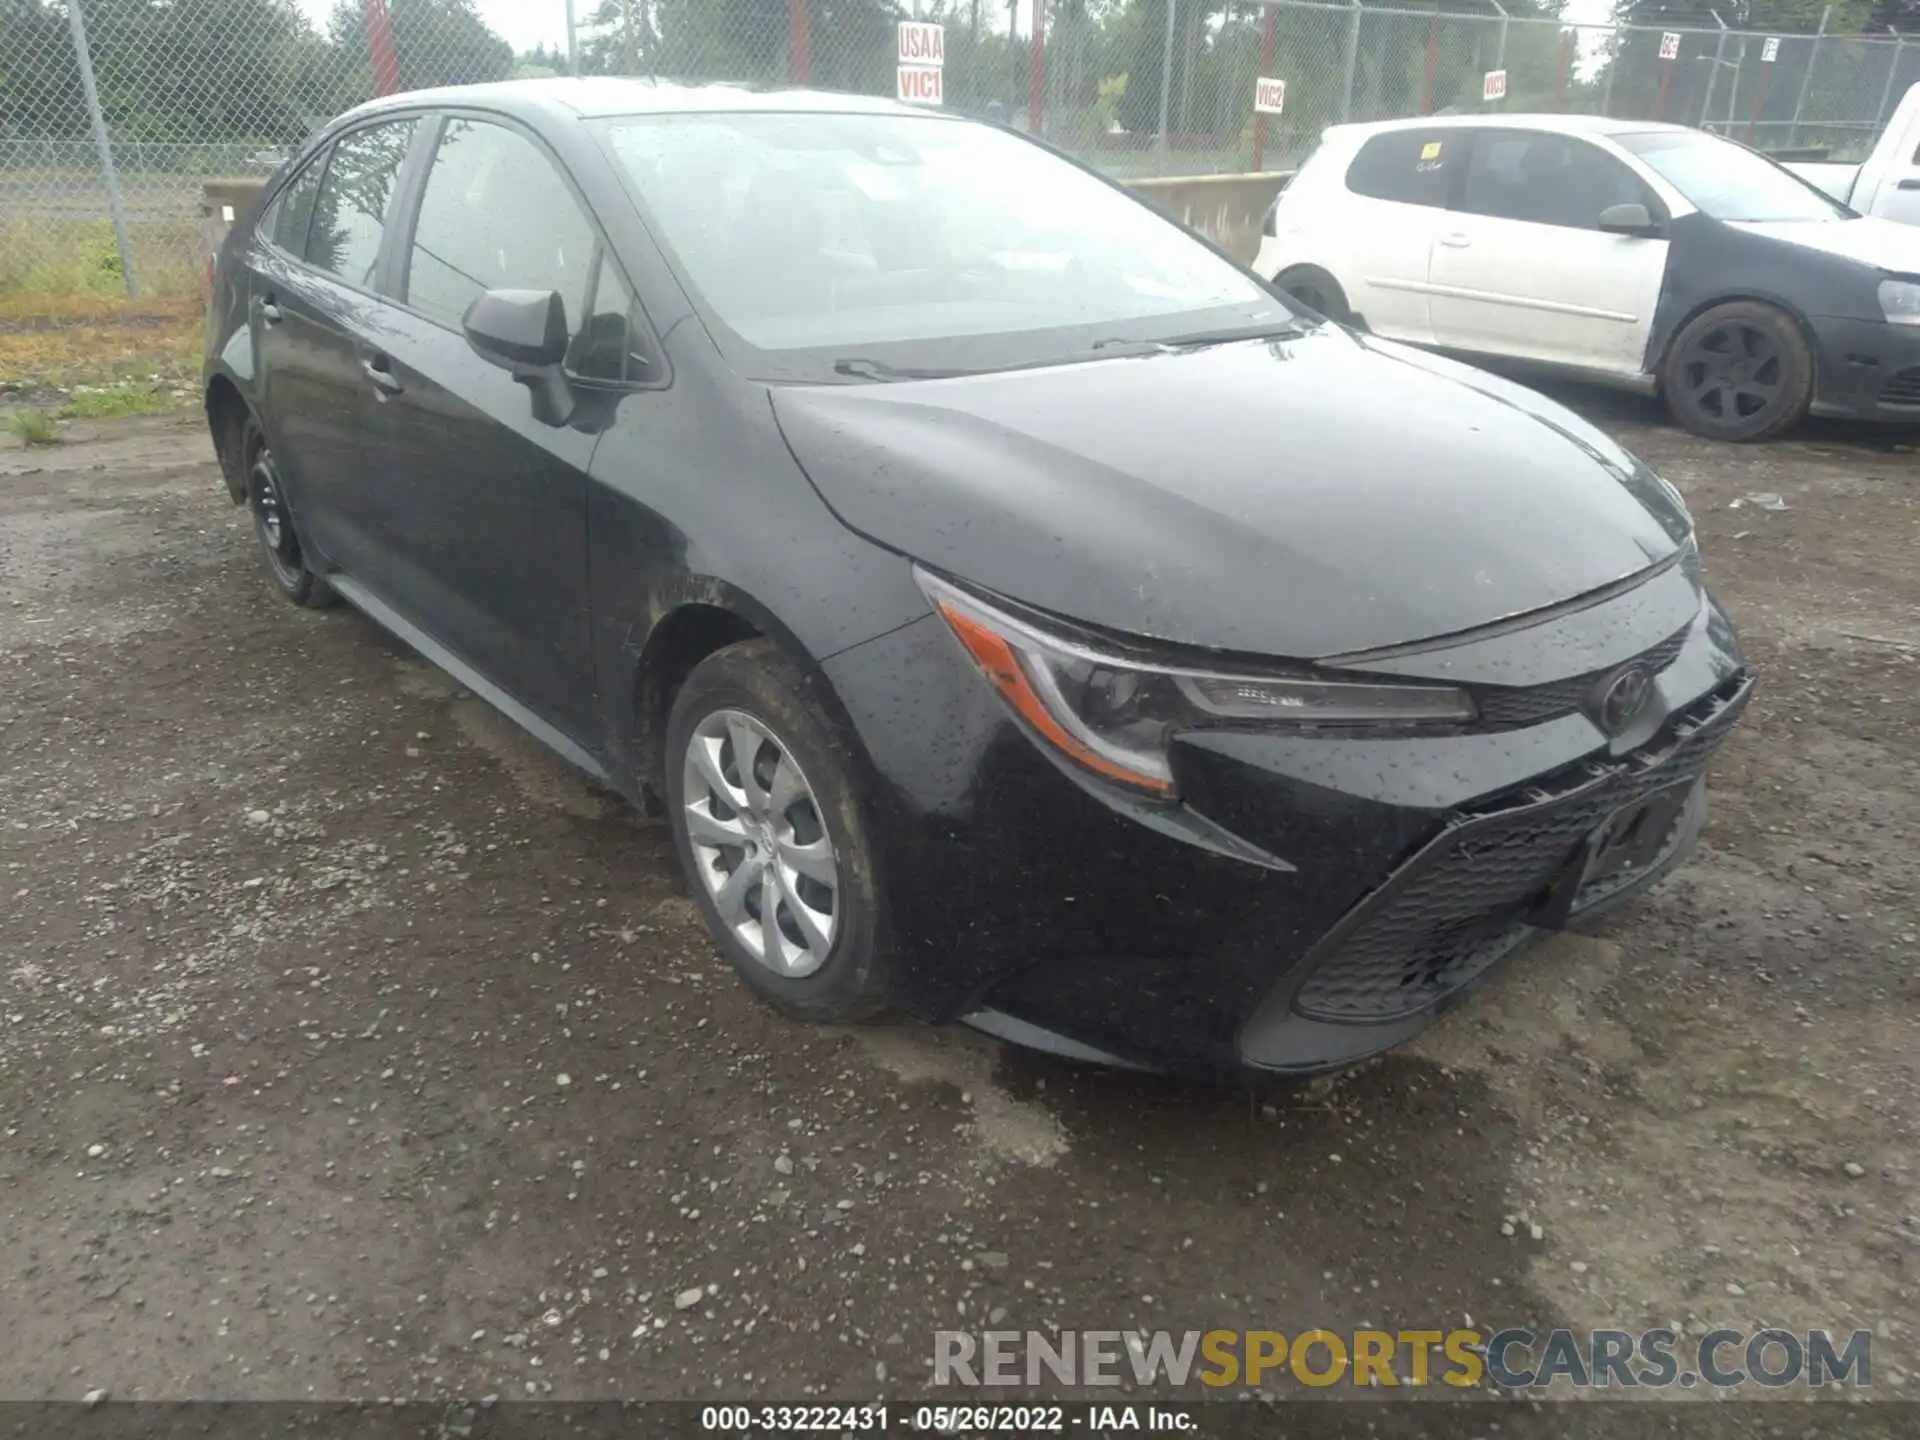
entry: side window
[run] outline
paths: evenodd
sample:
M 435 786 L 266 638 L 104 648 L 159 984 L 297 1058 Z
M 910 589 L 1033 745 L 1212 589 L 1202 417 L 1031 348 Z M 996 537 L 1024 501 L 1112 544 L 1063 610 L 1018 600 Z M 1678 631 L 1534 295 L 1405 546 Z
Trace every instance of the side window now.
M 326 161 L 324 153 L 308 164 L 276 198 L 268 235 L 276 247 L 296 257 L 303 256 L 309 228 Z
M 1455 128 L 1393 130 L 1367 139 L 1349 166 L 1346 179 L 1348 190 L 1367 197 L 1438 208 L 1446 207 L 1451 179 L 1465 159 L 1469 132 Z
M 1618 203 L 1642 203 L 1655 211 L 1656 201 L 1627 167 L 1592 144 L 1578 138 L 1530 132 L 1489 129 L 1477 133 L 1459 208 L 1469 213 L 1569 228 L 1594 229 L 1601 211 Z
M 652 365 L 641 342 L 642 332 L 634 321 L 632 298 L 614 266 L 603 258 L 595 285 L 591 313 L 580 327 L 569 353 L 567 368 L 582 378 L 619 383 L 646 379 Z
M 580 326 L 596 240 L 576 200 L 544 152 L 522 135 L 501 125 L 456 118 L 447 124 L 428 176 L 407 264 L 406 299 L 415 309 L 457 330 L 474 298 L 490 288 L 521 288 L 561 293 L 570 326 Z
M 303 254 L 308 263 L 335 274 L 358 287 L 371 288 L 384 226 L 394 197 L 399 171 L 413 134 L 413 119 L 376 124 L 347 134 L 335 143 L 314 206 Z

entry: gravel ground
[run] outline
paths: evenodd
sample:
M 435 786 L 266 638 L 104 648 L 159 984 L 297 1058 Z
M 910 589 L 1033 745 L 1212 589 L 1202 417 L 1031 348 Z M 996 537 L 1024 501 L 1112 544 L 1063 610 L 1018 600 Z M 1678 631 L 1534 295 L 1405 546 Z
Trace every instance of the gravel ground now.
M 924 1387 L 936 1328 L 1171 1328 L 1716 1324 L 1874 1328 L 1877 1393 L 1911 1395 L 1916 1307 L 1916 841 L 1920 841 L 1920 460 L 1911 447 L 1821 430 L 1770 448 L 1714 448 L 1657 426 L 1637 403 L 1581 400 L 1688 493 L 1717 586 L 1741 620 L 1765 686 L 1716 766 L 1716 811 L 1696 862 L 1596 938 L 1560 938 L 1530 954 L 1413 1048 L 1333 1082 L 1229 1092 L 1073 1068 L 910 1023 L 847 1032 L 799 1029 L 754 1005 L 704 939 L 662 830 L 642 823 L 352 612 L 300 613 L 271 596 L 190 416 L 75 428 L 56 448 L 0 450 L 0 1266 L 0 1397 L 870 1397 Z

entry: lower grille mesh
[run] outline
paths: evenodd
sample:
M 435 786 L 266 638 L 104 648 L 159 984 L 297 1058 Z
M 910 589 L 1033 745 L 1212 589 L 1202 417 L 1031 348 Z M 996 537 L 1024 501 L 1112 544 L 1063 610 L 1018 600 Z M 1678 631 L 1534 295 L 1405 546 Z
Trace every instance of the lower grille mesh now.
M 1421 1012 L 1479 976 L 1530 932 L 1522 917 L 1584 841 L 1610 815 L 1671 786 L 1697 779 L 1726 729 L 1718 721 L 1743 693 L 1746 682 L 1738 681 L 1731 692 L 1709 697 L 1683 716 L 1666 747 L 1610 763 L 1589 762 L 1552 776 L 1489 811 L 1464 813 L 1328 936 L 1292 1004 L 1299 1013 L 1318 1020 L 1377 1023 Z M 1635 878 L 1630 876 L 1594 884 L 1575 897 L 1575 909 L 1599 901 Z M 1665 859 L 1677 837 L 1678 824 L 1657 860 Z
M 1903 369 L 1892 376 L 1881 390 L 1880 403 L 1888 406 L 1920 408 L 1920 365 Z

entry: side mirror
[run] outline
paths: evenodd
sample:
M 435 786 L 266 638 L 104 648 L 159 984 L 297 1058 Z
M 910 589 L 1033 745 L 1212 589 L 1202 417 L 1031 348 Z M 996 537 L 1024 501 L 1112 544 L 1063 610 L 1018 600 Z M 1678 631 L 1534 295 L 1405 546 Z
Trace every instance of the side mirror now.
M 568 423 L 575 405 L 562 369 L 570 339 L 564 300 L 557 291 L 502 289 L 485 291 L 470 306 L 463 320 L 463 332 L 470 347 L 481 359 L 506 370 L 532 394 L 534 418 L 554 427 Z
M 1658 227 L 1644 203 L 1619 203 L 1605 208 L 1598 217 L 1598 227 L 1602 232 L 1633 236 L 1646 237 L 1657 233 Z

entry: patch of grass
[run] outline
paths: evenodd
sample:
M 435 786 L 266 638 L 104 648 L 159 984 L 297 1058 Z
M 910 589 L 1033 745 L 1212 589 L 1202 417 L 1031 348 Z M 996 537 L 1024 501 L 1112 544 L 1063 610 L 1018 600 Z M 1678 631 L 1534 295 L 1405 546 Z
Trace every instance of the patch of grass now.
M 0 222 L 0 302 L 19 296 L 124 298 L 124 272 L 112 226 L 108 220 L 61 220 L 30 217 Z M 195 261 L 202 249 L 198 228 L 192 220 L 133 221 L 129 226 L 129 244 L 136 276 L 144 295 L 193 294 L 202 282 Z
M 43 412 L 35 409 L 23 409 L 12 412 L 7 419 L 7 429 L 26 446 L 41 446 L 55 444 L 57 439 L 52 422 Z
M 172 408 L 180 402 L 169 384 L 157 389 L 152 383 L 120 382 L 98 387 L 85 387 L 75 391 L 70 401 L 59 409 L 58 419 L 107 419 L 155 413 Z
M 164 408 L 176 402 L 175 390 L 197 394 L 204 329 L 204 303 L 196 293 L 130 301 L 122 297 L 79 293 L 0 293 L 0 373 L 28 393 L 45 390 L 73 391 L 67 414 L 95 417 Z

